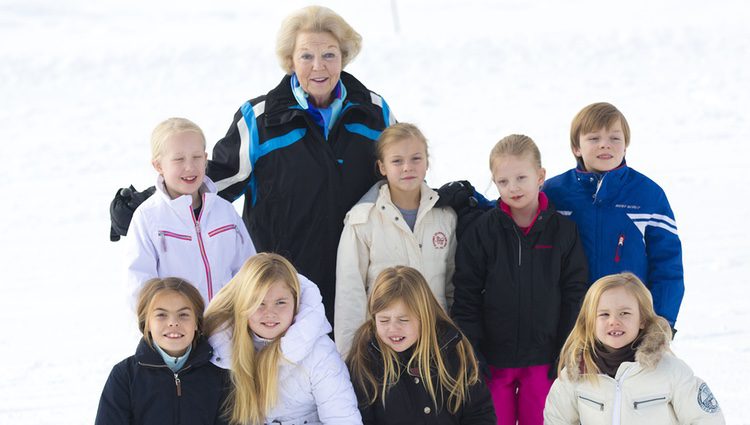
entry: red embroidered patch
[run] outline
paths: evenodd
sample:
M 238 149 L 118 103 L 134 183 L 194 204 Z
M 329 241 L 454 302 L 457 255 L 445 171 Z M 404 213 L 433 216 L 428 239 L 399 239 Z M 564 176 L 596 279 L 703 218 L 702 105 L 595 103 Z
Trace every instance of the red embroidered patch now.
M 447 236 L 443 233 L 438 231 L 434 234 L 432 238 L 433 246 L 437 249 L 444 249 L 448 244 L 448 240 Z

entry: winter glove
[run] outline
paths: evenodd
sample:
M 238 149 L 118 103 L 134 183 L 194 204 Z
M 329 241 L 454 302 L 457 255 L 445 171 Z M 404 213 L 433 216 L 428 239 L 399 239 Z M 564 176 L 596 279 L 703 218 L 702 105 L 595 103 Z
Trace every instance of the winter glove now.
M 474 196 L 476 192 L 474 187 L 466 180 L 460 181 L 453 181 L 445 184 L 437 190 L 439 198 L 435 205 L 437 207 L 443 207 L 448 206 L 457 211 L 467 208 L 472 208 L 477 206 L 478 204 L 477 198 Z
M 134 212 L 138 206 L 155 192 L 155 187 L 152 186 L 141 192 L 137 191 L 131 184 L 129 187 L 118 189 L 110 205 L 110 216 L 111 220 L 110 239 L 112 242 L 119 241 L 121 236 L 126 236 Z

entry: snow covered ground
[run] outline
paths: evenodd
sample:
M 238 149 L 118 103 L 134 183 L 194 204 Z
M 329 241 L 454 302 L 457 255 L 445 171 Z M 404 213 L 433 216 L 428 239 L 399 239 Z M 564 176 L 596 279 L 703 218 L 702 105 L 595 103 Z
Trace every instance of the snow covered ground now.
M 573 166 L 566 136 L 571 118 L 583 105 L 602 100 L 613 102 L 627 115 L 633 133 L 628 162 L 660 183 L 670 197 L 683 239 L 687 289 L 673 350 L 709 382 L 730 424 L 750 423 L 750 412 L 743 406 L 750 395 L 750 303 L 745 190 L 750 134 L 750 34 L 746 2 L 736 0 L 592 1 L 373 0 L 366 2 L 324 1 L 351 22 L 365 38 L 364 51 L 347 69 L 388 100 L 399 120 L 417 122 L 431 141 L 430 183 L 435 187 L 449 180 L 467 178 L 493 198 L 486 158 L 493 143 L 513 131 L 529 134 L 538 142 L 550 177 Z M 3 272 L 0 320 L 8 328 L 0 342 L 0 424 L 84 424 L 93 422 L 100 392 L 112 365 L 133 352 L 139 335 L 123 293 L 122 243 L 108 242 L 108 204 L 117 187 L 133 182 L 139 189 L 151 185 L 155 175 L 149 164 L 148 138 L 154 125 L 168 116 L 186 116 L 202 126 L 211 142 L 224 135 L 239 104 L 274 87 L 282 75 L 273 53 L 276 30 L 283 16 L 306 3 L 299 1 L 257 2 L 234 0 L 96 1 L 0 0 L 0 116 L 3 162 L 0 190 L 4 200 L 0 216 L 0 268 Z

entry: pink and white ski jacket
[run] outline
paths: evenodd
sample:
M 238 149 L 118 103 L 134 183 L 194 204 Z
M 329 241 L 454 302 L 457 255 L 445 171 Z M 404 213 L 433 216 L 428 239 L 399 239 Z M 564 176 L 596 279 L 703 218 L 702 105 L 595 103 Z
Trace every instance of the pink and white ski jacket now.
M 191 196 L 185 195 L 172 200 L 165 189 L 163 178 L 159 176 L 156 186 L 157 192 L 141 204 L 134 213 L 129 232 L 126 256 L 128 274 L 127 287 L 134 309 L 140 289 L 147 280 L 157 277 L 180 277 L 195 285 L 207 303 L 238 271 L 247 258 L 257 253 L 243 222 L 230 202 L 218 197 L 215 184 L 206 176 L 201 190 L 203 198 L 200 215 L 196 218 L 193 212 Z

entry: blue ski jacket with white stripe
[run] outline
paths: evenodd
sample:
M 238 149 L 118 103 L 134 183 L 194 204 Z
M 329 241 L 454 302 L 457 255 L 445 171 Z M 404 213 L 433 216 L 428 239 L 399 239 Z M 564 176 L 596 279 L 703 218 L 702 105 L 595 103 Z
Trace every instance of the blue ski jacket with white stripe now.
M 665 318 L 674 326 L 684 293 L 682 251 L 674 216 L 664 191 L 652 180 L 623 163 L 621 166 L 603 174 L 591 173 L 575 168 L 546 181 L 543 190 L 556 206 L 561 214 L 567 215 L 577 223 L 589 264 L 589 277 L 590 283 L 606 275 L 628 271 L 633 272 L 644 282 L 651 292 L 656 313 Z

